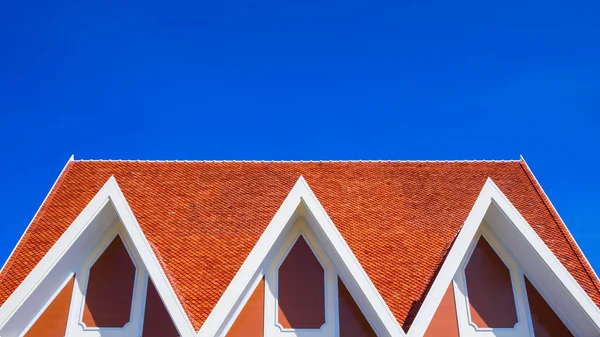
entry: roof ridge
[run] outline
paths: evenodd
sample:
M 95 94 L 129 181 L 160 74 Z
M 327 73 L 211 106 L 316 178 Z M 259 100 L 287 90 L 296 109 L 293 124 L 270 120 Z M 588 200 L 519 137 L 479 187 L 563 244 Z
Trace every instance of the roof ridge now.
M 380 160 L 362 160 L 358 159 L 344 160 L 153 160 L 119 159 L 76 159 L 75 162 L 133 162 L 172 163 L 480 163 L 502 163 L 521 162 L 521 159 L 477 159 L 455 160 L 393 160 L 388 159 Z

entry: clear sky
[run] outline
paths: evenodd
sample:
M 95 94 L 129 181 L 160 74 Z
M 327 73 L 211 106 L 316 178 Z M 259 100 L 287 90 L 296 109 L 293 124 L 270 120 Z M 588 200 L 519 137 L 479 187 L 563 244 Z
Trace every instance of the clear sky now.
M 516 159 L 522 153 L 594 267 L 600 271 L 599 159 L 600 89 L 600 1 L 361 1 L 134 1 L 5 1 L 0 3 L 0 211 L 0 262 L 10 253 L 70 155 L 83 159 Z

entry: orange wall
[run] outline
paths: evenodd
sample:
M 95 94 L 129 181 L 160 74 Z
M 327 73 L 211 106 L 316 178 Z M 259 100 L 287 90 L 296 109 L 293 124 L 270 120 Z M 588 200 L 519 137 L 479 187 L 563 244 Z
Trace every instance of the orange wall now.
M 71 300 L 74 282 L 74 277 L 69 281 L 28 331 L 25 335 L 25 337 L 38 337 L 42 336 L 47 337 L 62 337 L 65 335 L 68 316 Z
M 341 280 L 338 278 L 339 315 L 340 329 L 340 337 L 377 337 L 367 320 L 362 313 L 349 292 Z
M 472 320 L 479 328 L 512 328 L 518 321 L 511 280 L 510 271 L 485 239 L 481 237 L 477 244 L 465 269 L 467 289 Z
M 535 337 L 564 337 L 573 336 L 570 332 L 532 284 L 525 278 L 526 287 L 532 319 Z
M 263 337 L 264 331 L 264 297 L 265 281 L 262 279 L 238 316 L 226 336 L 229 337 Z
M 304 238 L 300 236 L 286 257 L 279 269 L 278 274 L 278 322 L 285 328 L 308 329 L 319 329 L 325 322 L 325 291 L 324 270 Z
M 91 268 L 86 291 L 84 312 L 82 320 L 87 327 L 123 327 L 130 319 L 135 274 L 136 270 L 124 245 L 118 235 L 110 244 Z
M 145 308 L 143 330 L 142 337 L 177 337 L 179 334 L 176 329 L 171 318 L 166 309 L 162 300 L 157 292 L 153 283 L 149 278 L 146 299 L 146 303 Z
M 437 309 L 431 322 L 425 333 L 424 337 L 459 337 L 456 307 L 455 303 L 453 286 L 451 282 L 440 304 Z

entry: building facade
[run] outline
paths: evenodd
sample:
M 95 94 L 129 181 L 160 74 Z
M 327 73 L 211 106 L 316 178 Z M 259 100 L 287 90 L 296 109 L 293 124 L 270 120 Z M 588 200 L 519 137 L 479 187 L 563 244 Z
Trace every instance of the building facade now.
M 0 273 L 0 337 L 114 337 L 131 336 L 154 337 L 377 337 L 390 336 L 427 337 L 527 337 L 600 336 L 600 281 L 532 173 L 525 161 L 412 162 L 404 161 L 268 162 L 86 161 L 70 159 Z

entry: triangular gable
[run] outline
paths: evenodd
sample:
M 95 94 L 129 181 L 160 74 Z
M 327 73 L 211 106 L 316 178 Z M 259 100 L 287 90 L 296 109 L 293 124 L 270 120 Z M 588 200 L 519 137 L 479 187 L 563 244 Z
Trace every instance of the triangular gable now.
M 208 337 L 223 336 L 229 328 L 258 283 L 263 278 L 263 268 L 273 252 L 274 247 L 281 238 L 286 227 L 301 209 L 315 221 L 310 221 L 311 230 L 317 234 L 321 243 L 338 271 L 339 275 L 370 324 L 379 336 L 401 336 L 405 335 L 392 313 L 343 238 L 308 185 L 304 178 L 300 177 L 290 192 L 264 232 L 219 300 L 198 333 L 198 337 Z
M 117 218 L 123 226 L 123 231 L 136 251 L 175 325 L 181 336 L 194 336 L 195 332 L 186 314 L 149 243 L 145 237 L 114 177 L 111 177 L 26 278 L 0 308 L 0 335 L 17 335 L 30 323 L 32 314 L 39 312 L 45 301 L 52 297 L 53 293 L 64 280 L 67 271 L 80 259 L 79 252 L 84 251 L 95 241 L 95 237 L 102 234 Z
M 472 209 L 447 256 L 408 333 L 408 337 L 420 337 L 424 335 L 430 322 L 450 284 L 473 243 L 478 237 L 480 228 L 484 222 L 492 230 L 494 234 L 518 261 L 527 277 L 533 283 L 548 297 L 544 298 L 566 322 L 571 330 L 579 336 L 600 336 L 600 310 L 577 282 L 491 179 L 488 178 Z

